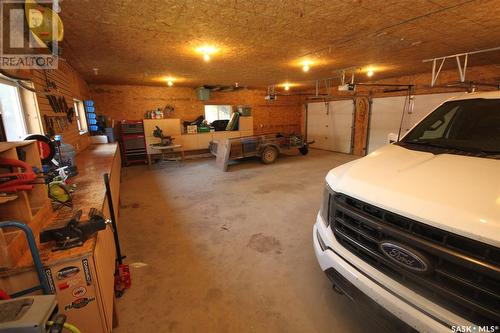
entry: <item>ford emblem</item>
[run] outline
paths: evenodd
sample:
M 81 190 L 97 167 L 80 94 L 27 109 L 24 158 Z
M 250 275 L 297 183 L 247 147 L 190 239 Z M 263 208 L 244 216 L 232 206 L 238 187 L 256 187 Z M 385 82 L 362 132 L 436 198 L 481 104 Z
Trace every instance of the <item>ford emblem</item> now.
M 415 250 L 405 247 L 404 245 L 389 241 L 384 241 L 380 243 L 380 249 L 385 256 L 395 263 L 411 271 L 421 273 L 425 273 L 429 271 L 430 265 L 427 259 Z

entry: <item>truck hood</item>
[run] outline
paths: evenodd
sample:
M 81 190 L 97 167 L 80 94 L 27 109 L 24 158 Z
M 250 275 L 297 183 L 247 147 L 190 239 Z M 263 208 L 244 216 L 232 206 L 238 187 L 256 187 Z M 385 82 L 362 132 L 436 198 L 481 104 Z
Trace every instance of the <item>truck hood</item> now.
M 500 160 L 448 154 L 433 155 L 432 153 L 410 150 L 396 145 L 387 145 L 363 158 L 351 162 L 331 170 L 325 180 L 334 191 L 345 194 L 392 212 L 429 225 L 498 247 L 500 247 Z

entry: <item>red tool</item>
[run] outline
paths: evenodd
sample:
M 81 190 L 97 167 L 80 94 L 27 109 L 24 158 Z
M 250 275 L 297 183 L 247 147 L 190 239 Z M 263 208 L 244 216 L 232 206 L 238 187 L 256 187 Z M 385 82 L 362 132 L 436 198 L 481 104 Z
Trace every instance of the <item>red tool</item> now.
M 19 172 L 1 173 L 0 176 L 0 192 L 16 192 L 22 190 L 30 190 L 34 188 L 32 183 L 37 177 L 33 171 L 30 165 L 20 160 L 4 158 L 0 158 L 0 166 L 6 166 L 13 169 L 18 168 L 24 169 L 24 172 Z
M 7 300 L 11 299 L 11 298 L 6 292 L 1 289 L 0 290 L 0 300 Z
M 125 264 L 120 264 L 117 269 L 115 273 L 115 282 L 114 286 L 115 292 L 116 297 L 121 297 L 125 291 L 127 289 L 131 287 L 131 277 L 130 272 L 129 265 Z

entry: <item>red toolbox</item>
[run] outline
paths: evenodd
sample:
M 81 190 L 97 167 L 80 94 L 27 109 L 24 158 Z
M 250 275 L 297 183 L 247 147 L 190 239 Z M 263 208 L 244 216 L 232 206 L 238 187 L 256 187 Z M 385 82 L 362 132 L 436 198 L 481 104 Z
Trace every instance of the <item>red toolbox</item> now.
M 127 166 L 133 163 L 147 163 L 147 154 L 144 131 L 143 120 L 122 120 L 120 123 L 121 151 L 122 151 L 123 164 Z

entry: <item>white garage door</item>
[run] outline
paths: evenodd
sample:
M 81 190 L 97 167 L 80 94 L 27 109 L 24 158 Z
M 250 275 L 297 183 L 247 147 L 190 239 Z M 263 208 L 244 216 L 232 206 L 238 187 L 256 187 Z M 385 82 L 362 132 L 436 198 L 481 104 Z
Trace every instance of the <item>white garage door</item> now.
M 308 109 L 307 130 L 308 141 L 315 141 L 312 147 L 320 149 L 329 150 L 329 139 L 330 135 L 329 132 L 329 117 L 327 113 L 327 104 L 323 102 L 318 102 L 316 103 L 309 103 L 307 106 Z
M 335 101 L 327 103 L 323 102 L 313 103 L 308 103 L 308 140 L 314 140 L 315 144 L 311 147 L 332 151 L 347 153 L 351 153 L 351 147 L 354 106 L 353 100 L 343 100 L 341 101 Z
M 368 153 L 370 153 L 386 144 L 387 144 L 387 138 L 389 133 L 398 133 L 400 125 L 402 112 L 406 96 L 398 97 L 376 98 L 373 99 L 369 128 L 369 136 Z
M 368 152 L 370 153 L 388 143 L 388 134 L 393 133 L 398 134 L 403 108 L 405 101 L 405 95 L 398 97 L 374 98 L 373 101 L 370 122 L 370 130 Z M 462 93 L 445 93 L 443 94 L 437 94 L 415 95 L 414 100 L 413 113 L 405 115 L 402 131 L 402 136 L 431 111 L 448 99 Z

